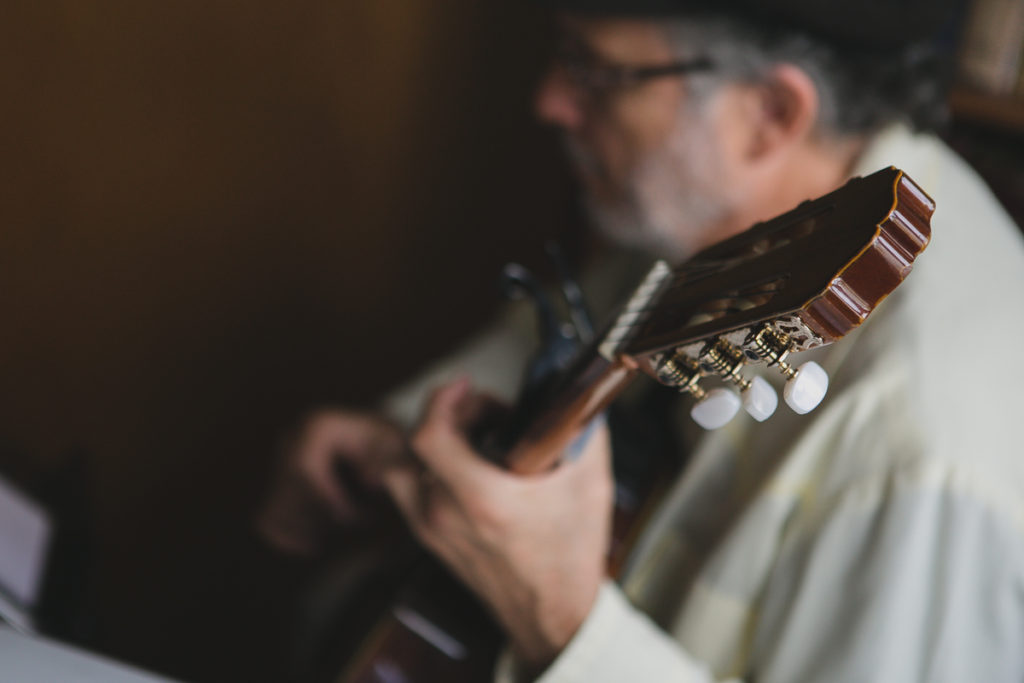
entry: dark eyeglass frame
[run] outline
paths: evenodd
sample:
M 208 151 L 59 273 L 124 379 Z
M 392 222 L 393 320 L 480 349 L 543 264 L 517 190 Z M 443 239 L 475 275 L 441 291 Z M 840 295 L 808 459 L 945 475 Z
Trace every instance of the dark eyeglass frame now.
M 649 80 L 712 70 L 715 66 L 712 60 L 706 57 L 699 57 L 662 64 L 640 65 L 631 65 L 610 63 L 597 56 L 585 45 L 578 41 L 566 41 L 555 53 L 555 64 L 562 70 L 573 85 L 583 90 L 600 92 L 633 87 Z

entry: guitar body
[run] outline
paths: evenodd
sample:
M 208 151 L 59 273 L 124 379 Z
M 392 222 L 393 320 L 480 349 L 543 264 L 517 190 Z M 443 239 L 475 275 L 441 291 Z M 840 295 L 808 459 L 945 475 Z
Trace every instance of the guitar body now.
M 501 643 L 501 631 L 476 599 L 434 559 L 424 555 L 410 578 L 386 613 L 369 634 L 358 655 L 348 665 L 338 680 L 350 683 L 400 683 L 418 681 L 488 681 Z
M 618 317 L 562 375 L 554 379 L 545 395 L 517 407 L 508 423 L 495 436 L 505 467 L 527 475 L 555 467 L 565 448 L 586 424 L 609 405 L 637 374 L 643 373 L 701 397 L 705 391 L 698 386 L 710 382 L 745 386 L 739 365 L 759 363 L 784 368 L 787 354 L 832 343 L 860 325 L 872 310 L 909 274 L 914 261 L 928 243 L 934 202 L 901 171 L 892 167 L 850 182 L 842 188 L 714 246 L 675 269 L 656 263 Z M 484 609 L 440 566 L 425 555 L 413 563 L 383 616 L 367 632 L 364 643 L 335 679 L 340 683 L 432 683 L 436 681 L 484 681 L 490 678 L 502 635 Z M 610 573 L 616 575 L 632 538 L 650 510 L 655 493 L 673 480 L 680 462 L 670 454 L 641 467 L 617 466 L 633 473 L 633 481 L 619 491 Z M 719 359 L 722 348 L 740 360 L 728 367 Z M 681 381 L 672 364 L 688 365 L 693 371 Z

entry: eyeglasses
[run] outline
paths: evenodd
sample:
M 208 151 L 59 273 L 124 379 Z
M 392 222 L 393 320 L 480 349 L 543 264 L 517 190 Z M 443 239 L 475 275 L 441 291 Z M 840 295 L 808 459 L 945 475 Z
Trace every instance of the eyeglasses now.
M 709 58 L 701 57 L 655 65 L 630 65 L 609 63 L 597 55 L 581 41 L 566 39 L 559 47 L 555 55 L 555 62 L 563 71 L 573 86 L 588 92 L 604 92 L 632 87 L 648 80 L 710 70 L 715 66 Z

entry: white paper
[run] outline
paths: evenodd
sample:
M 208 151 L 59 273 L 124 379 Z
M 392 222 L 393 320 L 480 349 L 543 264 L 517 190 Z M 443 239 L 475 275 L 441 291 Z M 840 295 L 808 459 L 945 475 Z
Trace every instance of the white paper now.
M 41 586 L 52 529 L 49 516 L 43 507 L 16 489 L 5 480 L 0 477 L 0 588 L 24 606 L 32 606 L 37 599 Z
M 0 681 L 27 683 L 172 683 L 170 680 L 94 654 L 44 638 L 27 637 L 0 623 Z

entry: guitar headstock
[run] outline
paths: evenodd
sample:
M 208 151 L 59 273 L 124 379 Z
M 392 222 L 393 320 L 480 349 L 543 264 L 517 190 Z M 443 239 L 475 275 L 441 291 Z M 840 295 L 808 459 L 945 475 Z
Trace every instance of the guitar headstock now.
M 655 265 L 603 339 L 598 351 L 608 359 L 624 359 L 662 382 L 692 393 L 699 401 L 693 417 L 708 429 L 726 423 L 742 404 L 759 421 L 768 418 L 777 403 L 773 389 L 761 378 L 745 379 L 743 366 L 759 363 L 777 367 L 788 376 L 785 399 L 796 412 L 808 412 L 823 398 L 828 379 L 823 370 L 813 362 L 797 369 L 787 363 L 788 354 L 830 344 L 859 326 L 877 305 L 903 281 L 930 239 L 930 218 L 935 208 L 932 199 L 900 170 L 890 167 L 866 177 L 853 179 L 839 189 L 711 247 L 675 269 L 662 262 Z M 706 378 L 718 378 L 740 390 L 738 394 L 723 387 L 704 389 Z

